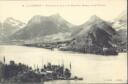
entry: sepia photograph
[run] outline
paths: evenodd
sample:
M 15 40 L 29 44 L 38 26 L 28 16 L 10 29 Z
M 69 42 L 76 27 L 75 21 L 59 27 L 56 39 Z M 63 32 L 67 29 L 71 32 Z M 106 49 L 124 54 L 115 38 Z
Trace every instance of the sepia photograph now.
M 0 0 L 0 84 L 118 84 L 128 84 L 127 75 L 127 40 L 127 0 Z

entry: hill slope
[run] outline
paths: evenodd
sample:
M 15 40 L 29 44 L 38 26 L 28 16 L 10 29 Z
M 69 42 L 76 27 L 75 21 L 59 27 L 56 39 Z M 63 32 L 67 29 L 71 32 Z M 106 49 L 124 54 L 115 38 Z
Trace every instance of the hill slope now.
M 79 29 L 81 29 L 75 32 L 76 33 L 72 42 L 69 44 L 68 49 L 75 51 L 87 53 L 90 53 L 103 54 L 107 52 L 109 54 L 114 54 L 116 53 L 116 49 L 114 49 L 115 44 L 113 42 L 113 35 L 117 34 L 116 33 L 116 31 L 105 21 L 104 21 L 98 17 L 96 16 L 92 16 L 89 21 L 88 21 L 82 25 L 78 26 Z M 73 34 L 74 36 L 74 33 Z
M 69 32 L 69 33 L 71 32 L 71 28 L 69 28 L 73 26 L 73 25 L 66 21 L 59 15 L 58 14 L 56 15 L 48 16 L 48 17 L 37 15 L 33 17 L 33 18 L 29 20 L 28 24 L 22 29 L 18 31 L 13 35 L 12 34 L 11 39 L 22 40 L 30 40 L 37 39 L 37 38 L 41 40 L 42 38 L 43 40 L 43 37 L 50 35 L 61 33 L 65 33 Z
M 3 23 L 3 33 L 5 37 L 7 37 L 13 34 L 17 31 L 24 27 L 25 25 L 26 24 L 18 20 L 14 19 L 10 17 L 6 19 Z

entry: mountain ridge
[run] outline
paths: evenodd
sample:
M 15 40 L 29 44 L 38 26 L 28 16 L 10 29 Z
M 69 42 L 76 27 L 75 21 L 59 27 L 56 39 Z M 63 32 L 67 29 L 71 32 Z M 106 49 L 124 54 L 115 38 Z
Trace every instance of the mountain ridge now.
M 62 32 L 62 33 L 71 32 L 71 31 L 70 27 L 72 26 L 74 26 L 65 20 L 59 15 L 60 16 L 56 15 L 46 16 L 37 15 L 35 16 L 34 16 L 29 20 L 27 25 L 22 29 L 15 33 L 11 38 L 13 38 L 13 37 L 17 39 L 22 39 L 24 40 L 29 39 L 33 39 L 37 37 L 43 37 L 49 35 L 56 34 Z
M 108 54 L 106 53 L 111 54 L 116 54 L 116 50 L 115 48 L 116 44 L 113 41 L 114 38 L 113 37 L 114 34 L 115 36 L 116 32 L 107 22 L 96 16 L 92 16 L 87 22 L 77 27 L 81 29 L 80 30 L 79 29 L 77 33 L 73 38 L 73 39 L 67 47 L 67 50 L 77 51 L 80 52 L 88 53 L 103 54 L 105 53 Z M 104 49 L 105 48 L 108 50 L 104 51 Z

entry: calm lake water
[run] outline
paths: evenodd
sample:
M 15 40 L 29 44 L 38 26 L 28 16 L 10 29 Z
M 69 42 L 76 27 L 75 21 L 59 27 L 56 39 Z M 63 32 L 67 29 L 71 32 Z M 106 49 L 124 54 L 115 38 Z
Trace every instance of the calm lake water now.
M 54 51 L 49 50 L 41 48 L 27 47 L 23 46 L 5 45 L 1 45 L 0 48 L 0 60 L 2 60 L 4 55 L 6 58 L 6 63 L 9 63 L 10 60 L 13 60 L 17 62 L 17 63 L 21 62 L 22 63 L 28 64 L 28 65 L 33 67 L 34 68 L 38 66 L 38 67 L 42 67 L 43 64 L 48 64 L 46 63 L 50 62 L 53 64 L 64 64 L 65 66 L 65 67 L 69 68 L 70 62 L 72 66 L 71 70 L 72 74 L 78 76 L 78 77 L 82 77 L 85 79 L 81 81 L 71 81 L 67 80 L 63 81 L 54 81 L 44 83 L 46 84 L 78 84 L 83 83 L 81 84 L 90 83 L 126 83 L 127 79 L 127 54 L 125 53 L 121 53 L 117 56 L 106 56 L 90 54 L 83 54 L 71 52 L 54 50 Z

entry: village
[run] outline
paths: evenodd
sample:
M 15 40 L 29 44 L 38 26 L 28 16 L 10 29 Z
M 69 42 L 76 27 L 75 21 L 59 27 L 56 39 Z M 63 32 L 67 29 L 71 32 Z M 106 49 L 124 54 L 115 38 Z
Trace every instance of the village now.
M 70 67 L 70 69 L 66 68 L 63 64 L 61 65 L 54 65 L 49 62 L 48 64 L 44 64 L 42 68 L 38 68 L 38 67 L 35 69 L 34 69 L 31 67 L 27 65 L 20 63 L 16 64 L 18 63 L 15 63 L 15 61 L 10 61 L 10 63 L 8 64 L 6 64 L 6 61 L 4 56 L 3 61 L 4 62 L 0 62 L 0 82 L 2 83 L 6 83 L 10 82 L 14 83 L 16 82 L 20 83 L 29 82 L 43 82 L 47 81 L 60 80 L 82 80 L 84 79 L 76 76 L 72 77 L 71 68 L 71 64 L 69 65 Z

